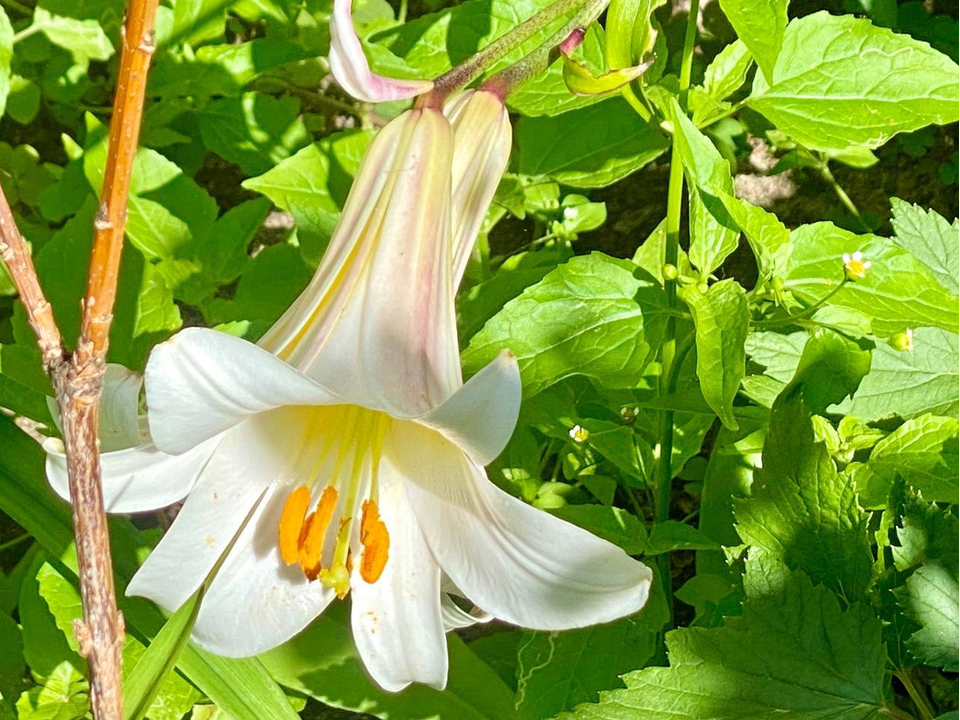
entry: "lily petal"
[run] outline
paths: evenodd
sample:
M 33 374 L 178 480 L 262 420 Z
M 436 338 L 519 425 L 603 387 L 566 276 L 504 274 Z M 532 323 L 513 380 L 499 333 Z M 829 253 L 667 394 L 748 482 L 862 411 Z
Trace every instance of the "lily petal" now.
M 148 597 L 169 612 L 175 611 L 199 588 L 230 544 L 269 486 L 289 462 L 290 453 L 276 437 L 276 432 L 283 429 L 257 418 L 239 425 L 226 433 L 204 469 L 199 480 L 170 528 L 128 585 L 126 595 Z
M 451 123 L 455 134 L 455 146 L 452 171 L 453 189 L 453 273 L 454 287 L 458 287 L 474 248 L 480 228 L 508 163 L 512 142 L 512 128 L 504 102 L 492 92 L 471 90 L 456 96 L 444 107 L 444 113 Z
M 330 20 L 331 46 L 328 58 L 332 74 L 340 86 L 348 93 L 357 99 L 366 102 L 379 102 L 396 100 L 413 97 L 430 91 L 434 85 L 431 81 L 394 79 L 374 74 L 371 70 L 352 22 L 352 0 L 334 0 L 333 12 Z
M 261 348 L 240 338 L 206 328 L 187 328 L 154 348 L 146 367 L 147 402 L 151 434 L 156 446 L 169 453 L 183 453 L 197 444 L 222 432 L 251 416 L 285 405 L 327 405 L 341 402 L 340 398 Z
M 98 434 L 101 454 L 141 445 L 139 413 L 139 397 L 143 382 L 142 376 L 119 364 L 107 363 L 105 370 L 100 405 Z M 62 433 L 62 427 L 59 417 L 59 409 L 55 400 L 48 396 L 47 404 L 57 429 Z
M 483 469 L 438 434 L 408 423 L 390 448 L 407 480 L 406 490 L 430 548 L 446 574 L 475 603 L 499 619 L 531 629 L 560 630 L 610 621 L 638 611 L 645 604 L 651 584 L 651 570 L 612 544 L 506 494 L 487 479 Z M 423 456 L 432 458 L 429 465 L 422 462 Z
M 521 380 L 516 358 L 508 351 L 503 351 L 496 359 L 471 378 L 467 383 L 433 410 L 418 418 L 417 422 L 438 431 L 465 451 L 480 465 L 486 465 L 497 457 L 509 441 L 517 421 L 521 400 Z
M 364 159 L 337 228 L 313 282 L 259 343 L 352 404 L 385 411 L 395 417 L 417 417 L 437 405 L 462 384 L 457 346 L 453 288 L 450 272 L 450 170 L 454 138 L 449 123 L 439 112 L 430 109 L 409 111 L 380 130 Z
M 472 626 L 479 623 L 486 623 L 493 619 L 493 616 L 481 611 L 476 611 L 473 613 L 468 612 L 459 607 L 450 596 L 445 593 L 441 597 L 441 610 L 444 628 L 447 632 Z
M 285 483 L 270 488 L 239 535 L 203 598 L 200 611 L 191 638 L 203 649 L 227 657 L 249 657 L 280 645 L 301 631 L 326 608 L 336 594 L 318 583 L 310 583 L 304 576 L 298 565 L 287 566 L 279 556 L 276 539 L 288 487 Z
M 427 546 L 402 486 L 403 479 L 387 460 L 380 467 L 380 514 L 390 533 L 389 558 L 382 574 L 374 583 L 367 583 L 356 570 L 352 582 L 352 627 L 355 642 L 365 666 L 378 684 L 386 690 L 396 693 L 416 681 L 442 690 L 446 685 L 448 658 L 440 605 L 440 568 Z
M 137 513 L 155 510 L 179 501 L 192 490 L 201 472 L 217 445 L 218 438 L 200 444 L 183 455 L 171 455 L 161 452 L 152 444 L 104 453 L 100 457 L 105 511 L 112 513 Z M 53 438 L 45 441 L 44 448 L 47 452 L 46 471 L 48 481 L 59 496 L 69 502 L 67 467 L 62 441 Z

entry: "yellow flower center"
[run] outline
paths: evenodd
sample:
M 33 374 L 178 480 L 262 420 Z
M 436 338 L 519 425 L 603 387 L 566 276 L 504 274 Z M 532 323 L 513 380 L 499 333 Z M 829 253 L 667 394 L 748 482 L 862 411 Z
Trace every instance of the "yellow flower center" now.
M 292 481 L 299 482 L 286 499 L 278 529 L 278 541 L 281 558 L 288 566 L 298 562 L 304 575 L 310 581 L 319 580 L 324 586 L 333 588 L 341 599 L 348 593 L 353 559 L 351 549 L 354 518 L 360 513 L 359 543 L 362 548 L 360 575 L 365 582 L 374 583 L 379 579 L 388 561 L 390 540 L 386 525 L 380 518 L 378 504 L 378 475 L 384 434 L 391 420 L 385 414 L 353 406 L 335 406 L 326 408 L 296 409 L 304 427 L 292 466 Z M 343 502 L 334 539 L 327 536 L 342 496 Z M 328 540 L 334 540 L 332 553 L 327 553 L 325 565 L 324 549 L 329 546 Z

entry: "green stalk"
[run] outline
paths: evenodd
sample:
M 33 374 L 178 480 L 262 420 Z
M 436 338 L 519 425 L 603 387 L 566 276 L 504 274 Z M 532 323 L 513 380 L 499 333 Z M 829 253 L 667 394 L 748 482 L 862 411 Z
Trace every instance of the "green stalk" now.
M 435 80 L 433 90 L 425 96 L 418 105 L 442 103 L 449 94 L 468 85 L 499 60 L 551 24 L 584 5 L 589 0 L 558 0 L 488 45 L 477 53 Z
M 862 228 L 868 232 L 872 232 L 871 228 L 863 219 L 856 205 L 843 188 L 835 178 L 829 168 L 827 159 L 823 158 L 821 161 L 820 170 L 821 174 L 824 179 L 831 187 L 841 202 L 854 217 Z
M 895 672 L 895 676 L 900 680 L 917 709 L 920 715 L 921 720 L 933 720 L 935 714 L 921 690 L 914 683 L 909 669 L 904 669 Z
M 674 141 L 672 148 L 668 192 L 668 203 L 666 223 L 665 263 L 676 267 L 679 254 L 679 237 L 684 177 L 680 154 Z M 661 414 L 657 492 L 657 500 L 655 504 L 655 519 L 658 524 L 669 518 L 670 500 L 673 474 L 672 461 L 674 414 L 672 410 L 663 410 Z M 661 376 L 660 387 L 661 397 L 674 392 L 682 359 L 677 352 L 676 341 L 676 317 L 671 313 L 667 320 L 661 352 Z M 690 83 L 699 1 L 691 0 L 681 60 L 680 87 L 680 102 L 684 108 Z M 660 575 L 671 616 L 673 612 L 673 601 L 670 577 L 670 557 L 668 552 L 659 557 Z M 664 286 L 668 305 L 672 311 L 677 309 L 677 279 L 664 278 Z
M 487 79 L 483 84 L 483 88 L 492 92 L 503 98 L 529 79 L 540 76 L 559 56 L 559 45 L 577 29 L 589 27 L 602 13 L 610 0 L 587 0 L 575 15 L 536 49 L 517 63 L 506 68 Z

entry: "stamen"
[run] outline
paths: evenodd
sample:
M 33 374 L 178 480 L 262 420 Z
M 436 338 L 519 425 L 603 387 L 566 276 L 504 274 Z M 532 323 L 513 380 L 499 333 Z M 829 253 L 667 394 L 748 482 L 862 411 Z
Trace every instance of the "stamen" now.
M 360 535 L 360 541 L 364 548 L 361 559 L 360 573 L 362 578 L 368 583 L 375 583 L 381 575 L 387 562 L 389 555 L 390 538 L 385 524 L 380 518 L 378 507 L 375 502 L 368 501 L 363 504 Z
M 324 489 L 316 510 L 307 517 L 299 537 L 298 556 L 300 564 L 305 576 L 311 581 L 316 579 L 321 571 L 323 542 L 336 505 L 338 493 L 335 488 L 329 486 Z
M 279 527 L 279 545 L 281 556 L 284 562 L 289 565 L 297 561 L 299 556 L 299 542 L 306 512 L 310 503 L 310 493 L 307 486 L 303 485 L 294 489 L 285 502 Z

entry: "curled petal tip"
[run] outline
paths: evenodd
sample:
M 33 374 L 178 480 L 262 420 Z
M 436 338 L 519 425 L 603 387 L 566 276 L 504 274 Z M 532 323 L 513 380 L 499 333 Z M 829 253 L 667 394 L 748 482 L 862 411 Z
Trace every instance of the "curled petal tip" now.
M 366 102 L 379 102 L 404 99 L 420 95 L 430 91 L 433 87 L 432 81 L 424 80 L 409 80 L 389 78 L 375 74 L 371 70 L 352 22 L 351 0 L 335 0 L 330 23 L 331 37 L 331 47 L 329 57 L 331 72 L 338 83 L 344 90 L 357 99 Z

